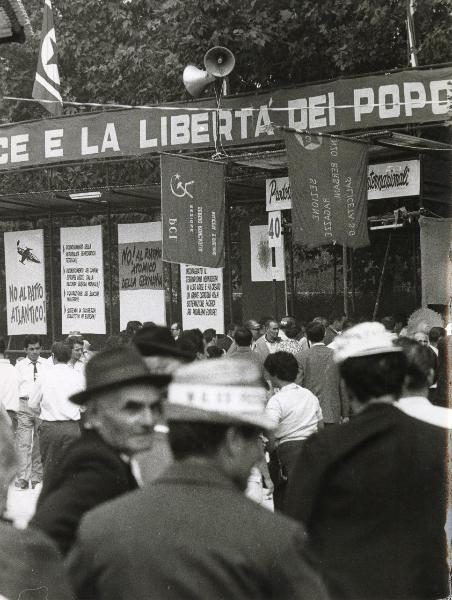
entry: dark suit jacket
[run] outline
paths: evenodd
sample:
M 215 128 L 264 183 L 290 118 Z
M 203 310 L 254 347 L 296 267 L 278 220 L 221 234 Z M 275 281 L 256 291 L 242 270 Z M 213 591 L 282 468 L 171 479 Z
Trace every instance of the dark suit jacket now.
M 63 555 L 69 550 L 74 540 L 77 527 L 83 514 L 100 504 L 137 488 L 137 483 L 131 472 L 129 465 L 124 462 L 116 451 L 108 445 L 92 430 L 85 430 L 80 438 L 70 446 L 60 470 L 52 473 L 50 478 L 46 482 L 39 498 L 36 512 L 30 525 L 43 531 L 56 542 Z
M 73 596 L 61 559 L 56 548 L 48 538 L 40 532 L 35 530 L 18 530 L 10 523 L 0 520 L 0 595 L 11 600 L 22 598 L 29 600 L 71 600 Z
M 380 600 L 435 599 L 448 597 L 448 570 L 446 560 L 446 542 L 444 529 L 447 503 L 446 482 L 447 431 L 407 416 L 392 405 L 376 404 L 370 406 L 345 425 L 324 430 L 308 439 L 303 446 L 288 494 L 287 513 L 306 524 L 312 547 L 333 599 Z
M 299 376 L 302 386 L 307 388 L 318 398 L 322 411 L 324 423 L 338 423 L 341 417 L 348 416 L 348 405 L 346 401 L 346 397 L 341 393 L 340 386 L 340 381 L 338 369 L 333 361 L 334 351 L 330 348 L 324 345 L 316 345 L 304 351 L 301 356 Z
M 279 515 L 275 515 L 244 497 L 231 481 L 212 467 L 179 462 L 172 465 L 162 476 L 147 487 L 101 507 L 90 513 L 83 519 L 76 542 L 68 560 L 70 574 L 78 596 L 84 600 L 150 600 L 229 600 L 292 599 L 317 600 L 326 598 L 324 586 L 306 561 L 304 555 L 305 531 L 294 522 Z

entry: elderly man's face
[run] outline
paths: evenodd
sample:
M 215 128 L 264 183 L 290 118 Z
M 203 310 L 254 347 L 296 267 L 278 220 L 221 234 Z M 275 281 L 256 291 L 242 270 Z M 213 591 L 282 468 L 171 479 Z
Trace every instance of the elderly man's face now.
M 161 390 L 145 384 L 133 384 L 123 386 L 96 399 L 90 417 L 90 423 L 104 441 L 111 446 L 128 455 L 132 455 L 147 450 L 151 447 L 154 428 L 161 415 Z
M 177 324 L 173 324 L 172 326 L 171 324 L 171 333 L 174 339 L 177 339 L 180 334 L 180 330 Z
M 270 322 L 266 330 L 266 335 L 268 340 L 273 341 L 278 337 L 279 331 L 279 326 L 277 322 Z
M 414 338 L 417 342 L 423 345 L 428 345 L 429 341 L 428 335 L 425 333 L 421 331 L 415 333 Z

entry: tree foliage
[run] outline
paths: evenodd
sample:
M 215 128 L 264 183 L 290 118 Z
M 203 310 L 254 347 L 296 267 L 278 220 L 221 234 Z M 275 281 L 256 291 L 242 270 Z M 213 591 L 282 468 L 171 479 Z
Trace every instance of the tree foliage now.
M 188 62 L 202 67 L 202 59 L 207 49 L 215 45 L 225 45 L 235 53 L 237 64 L 231 80 L 232 91 L 246 91 L 262 87 L 271 87 L 407 66 L 406 2 L 399 0 L 252 0 L 167 0 L 163 2 L 155 0 L 53 0 L 63 99 L 85 102 L 140 104 L 162 102 L 187 98 L 180 76 Z M 415 16 L 420 65 L 452 61 L 452 0 L 421 0 Z M 41 24 L 42 0 L 24 0 L 35 30 L 35 38 L 23 46 L 4 46 L 0 51 L 1 90 L 3 94 L 30 98 L 36 65 Z M 45 116 L 45 110 L 37 105 L 4 103 L 2 113 L 3 122 Z M 66 113 L 84 109 L 66 107 Z

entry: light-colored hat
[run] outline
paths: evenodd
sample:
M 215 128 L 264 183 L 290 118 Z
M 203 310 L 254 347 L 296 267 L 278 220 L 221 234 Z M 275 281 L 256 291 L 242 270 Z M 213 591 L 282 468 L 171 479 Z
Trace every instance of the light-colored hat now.
M 400 352 L 401 348 L 394 346 L 394 337 L 381 323 L 375 322 L 365 322 L 351 328 L 335 338 L 334 361 L 339 364 L 350 358 L 367 356 L 395 352 Z
M 242 360 L 232 357 L 200 361 L 179 368 L 174 375 L 173 380 L 168 389 L 168 400 L 165 411 L 167 420 L 172 421 L 201 422 L 223 424 L 248 424 L 267 430 L 273 427 L 271 422 L 265 415 L 266 394 L 263 381 L 259 367 L 251 361 Z

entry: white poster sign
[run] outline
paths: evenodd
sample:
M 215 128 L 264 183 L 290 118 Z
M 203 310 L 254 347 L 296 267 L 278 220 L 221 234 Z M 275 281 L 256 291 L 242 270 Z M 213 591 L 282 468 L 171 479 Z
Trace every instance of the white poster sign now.
M 272 211 L 268 213 L 268 230 L 269 244 L 270 248 L 281 247 L 282 243 L 282 222 L 281 211 Z
M 7 320 L 7 335 L 39 334 L 37 335 L 47 335 L 46 302 L 43 231 L 43 229 L 4 233 L 6 298 Z
M 151 321 L 159 325 L 166 325 L 165 295 L 163 280 L 162 255 L 162 231 L 161 222 L 145 222 L 147 223 L 118 224 L 118 257 L 119 279 L 120 323 L 121 330 L 125 329 L 128 321 Z
M 62 309 L 62 333 L 67 334 L 73 331 L 79 331 L 84 334 L 106 334 L 104 289 L 103 260 L 102 227 L 98 226 L 60 228 L 61 260 L 61 287 Z
M 182 308 L 182 321 L 183 329 L 189 329 L 198 328 L 202 331 L 208 328 L 213 328 L 218 333 L 224 333 L 224 309 L 223 286 L 223 269 L 199 267 L 181 264 L 181 286 Z
M 410 160 L 408 161 L 400 161 L 388 163 L 369 165 L 368 170 L 368 199 L 371 200 L 383 198 L 389 198 L 420 195 L 420 160 Z
M 292 199 L 290 185 L 288 177 L 280 177 L 278 178 L 266 179 L 266 211 L 271 211 L 291 209 L 292 207 Z
M 275 255 L 276 265 L 272 269 L 272 251 L 269 245 L 268 229 L 267 225 L 260 225 L 256 226 L 250 226 L 251 267 L 251 280 L 256 282 L 261 281 L 272 281 L 274 274 L 276 281 L 285 281 L 284 240 L 283 235 L 281 246 L 275 248 Z

